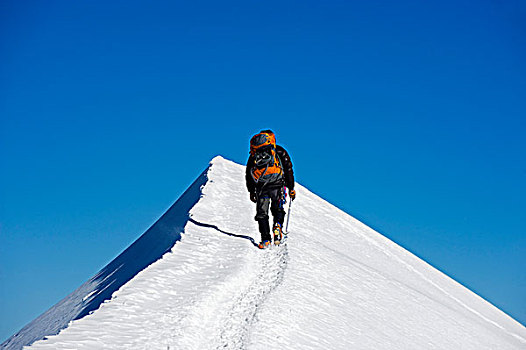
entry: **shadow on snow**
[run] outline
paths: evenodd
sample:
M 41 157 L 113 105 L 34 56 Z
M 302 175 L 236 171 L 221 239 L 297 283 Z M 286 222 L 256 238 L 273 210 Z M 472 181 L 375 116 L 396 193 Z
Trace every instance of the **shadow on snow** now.
M 229 232 L 225 231 L 221 229 L 215 225 L 199 222 L 189 217 L 188 221 L 198 226 L 210 228 L 212 228 L 220 232 L 229 236 L 240 238 L 242 238 L 250 241 L 253 245 L 257 247 L 258 245 L 252 237 L 246 235 L 242 235 Z

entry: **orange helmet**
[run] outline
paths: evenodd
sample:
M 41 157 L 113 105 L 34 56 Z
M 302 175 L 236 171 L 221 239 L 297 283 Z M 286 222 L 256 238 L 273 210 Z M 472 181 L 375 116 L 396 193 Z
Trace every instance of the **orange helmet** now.
M 250 155 L 254 155 L 257 150 L 263 148 L 267 146 L 271 146 L 273 148 L 277 147 L 276 146 L 276 142 L 274 133 L 270 130 L 264 130 L 259 133 L 253 136 L 250 142 Z

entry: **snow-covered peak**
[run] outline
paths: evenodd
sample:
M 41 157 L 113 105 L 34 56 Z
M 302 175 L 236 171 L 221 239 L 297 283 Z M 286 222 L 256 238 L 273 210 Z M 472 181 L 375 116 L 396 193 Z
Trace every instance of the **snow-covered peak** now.
M 235 163 L 230 161 L 226 159 L 220 155 L 216 155 L 210 162 L 210 164 L 215 164 L 223 162 L 229 162 L 235 164 Z
M 245 188 L 244 167 L 218 156 L 211 161 L 209 167 L 183 195 L 143 236 L 92 279 L 2 345 L 15 350 L 47 335 L 47 340 L 36 341 L 29 349 L 361 349 L 525 349 L 526 329 L 504 313 L 404 249 L 301 186 L 297 185 L 297 199 L 292 205 L 289 237 L 285 245 L 262 251 L 254 247 L 259 237 L 254 219 L 255 209 Z M 104 290 L 112 297 L 86 313 L 85 303 L 95 300 Z M 117 278 L 126 270 L 128 278 Z M 131 261 L 141 261 L 131 269 Z M 48 322 L 55 323 L 55 328 L 47 327 Z
M 215 166 L 221 168 L 221 169 L 230 168 L 244 169 L 244 166 L 236 163 L 221 156 L 222 155 L 216 155 L 209 163 L 210 167 Z

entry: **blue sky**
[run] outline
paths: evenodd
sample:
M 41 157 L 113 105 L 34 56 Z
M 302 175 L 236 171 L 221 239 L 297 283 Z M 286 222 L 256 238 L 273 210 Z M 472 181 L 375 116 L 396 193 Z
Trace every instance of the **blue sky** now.
M 272 128 L 291 155 L 299 182 L 440 269 L 525 324 L 526 320 L 526 161 L 526 21 L 526 7 L 521 2 L 471 1 L 329 1 L 149 2 L 129 1 L 1 1 L 0 6 L 0 332 L 1 342 L 69 293 L 114 258 L 157 219 L 218 153 L 240 163 L 246 160 L 250 136 L 262 128 Z

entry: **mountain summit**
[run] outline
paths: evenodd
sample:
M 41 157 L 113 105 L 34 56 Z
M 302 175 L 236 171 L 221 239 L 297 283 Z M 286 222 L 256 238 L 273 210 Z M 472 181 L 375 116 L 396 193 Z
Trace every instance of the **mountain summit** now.
M 1 345 L 2 349 L 19 349 L 32 343 L 31 349 L 387 349 L 526 349 L 526 328 L 492 305 L 417 257 L 301 186 L 296 186 L 298 196 L 292 207 L 289 239 L 281 246 L 261 251 L 254 246 L 259 237 L 254 219 L 255 209 L 244 186 L 244 167 L 216 156 L 209 166 L 165 214 L 133 244 L 91 279 Z

